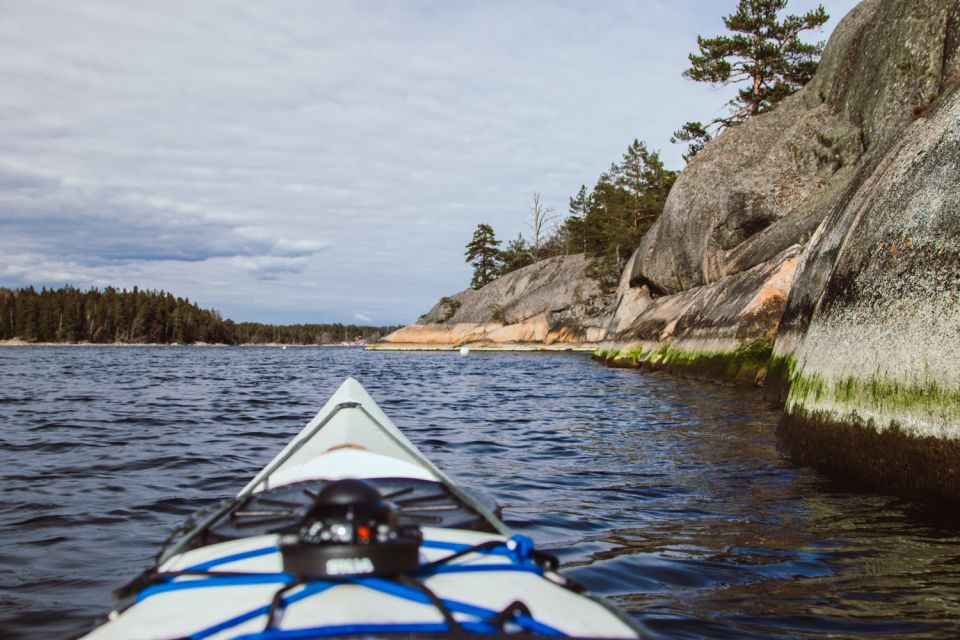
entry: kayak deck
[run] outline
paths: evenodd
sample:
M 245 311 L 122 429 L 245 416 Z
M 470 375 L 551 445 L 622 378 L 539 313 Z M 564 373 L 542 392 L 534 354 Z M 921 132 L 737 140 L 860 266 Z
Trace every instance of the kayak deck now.
M 495 506 L 458 488 L 407 440 L 357 382 L 349 378 L 311 422 L 234 498 L 207 515 L 194 518 L 184 535 L 161 552 L 158 562 L 118 593 L 118 606 L 107 622 L 84 637 L 89 640 L 148 638 L 239 638 L 253 640 L 347 636 L 502 634 L 519 632 L 532 635 L 634 638 L 640 634 L 633 623 L 601 601 L 585 595 L 577 585 L 557 572 L 554 559 L 535 550 L 530 539 L 512 534 L 497 517 Z M 298 530 L 323 488 L 342 478 L 361 478 L 394 506 L 401 525 L 418 525 L 421 535 L 418 567 L 402 574 L 378 577 L 361 573 L 312 579 L 285 572 L 281 539 Z
M 330 481 L 314 479 L 285 485 L 269 491 L 254 494 L 238 503 L 209 527 L 203 539 L 205 544 L 263 534 L 277 533 L 302 520 L 312 505 L 315 498 Z M 377 478 L 367 480 L 384 498 L 390 500 L 396 507 L 401 524 L 497 532 L 476 510 L 456 497 L 440 482 L 411 478 Z M 497 508 L 490 503 L 489 509 L 493 511 Z

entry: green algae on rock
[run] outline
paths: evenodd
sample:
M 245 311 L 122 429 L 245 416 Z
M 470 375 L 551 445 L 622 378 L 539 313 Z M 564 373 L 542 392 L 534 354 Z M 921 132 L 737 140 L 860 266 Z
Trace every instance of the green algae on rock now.
M 773 113 L 758 117 L 708 145 L 681 176 L 663 214 L 632 260 L 631 284 L 677 298 L 714 283 L 734 283 L 733 276 L 794 241 L 804 246 L 784 311 L 776 319 L 776 343 L 763 368 L 766 395 L 786 404 L 781 433 L 784 446 L 798 458 L 890 487 L 956 498 L 960 463 L 960 211 L 960 5 L 955 0 L 867 0 L 844 19 L 831 38 L 819 73 L 805 89 Z M 711 352 L 672 342 L 666 352 L 618 360 L 669 370 L 691 369 L 742 381 L 744 369 Z M 712 321 L 710 314 L 693 314 L 695 332 L 704 338 Z M 921 77 L 911 77 L 905 70 L 921 68 Z M 753 235 L 738 234 L 738 229 L 761 230 Z M 729 342 L 726 357 L 738 358 Z M 920 94 L 925 96 L 921 110 L 915 102 Z
M 771 339 L 740 340 L 735 349 L 698 349 L 697 345 L 681 341 L 673 343 L 652 344 L 646 351 L 640 346 L 631 350 L 601 349 L 594 352 L 594 358 L 610 366 L 625 368 L 642 368 L 665 371 L 679 376 L 724 383 L 746 385 L 756 385 L 762 383 L 773 344 L 772 338 Z
M 960 91 L 954 90 L 925 117 L 914 122 L 862 180 L 844 208 L 835 212 L 812 241 L 800 267 L 788 307 L 789 322 L 781 328 L 777 349 L 793 360 L 781 434 L 790 451 L 801 458 L 852 473 L 881 484 L 957 498 L 960 493 L 960 353 Z

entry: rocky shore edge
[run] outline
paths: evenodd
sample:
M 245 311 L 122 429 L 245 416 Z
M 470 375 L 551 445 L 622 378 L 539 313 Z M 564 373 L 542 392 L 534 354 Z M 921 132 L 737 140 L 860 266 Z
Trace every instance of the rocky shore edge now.
M 316 347 L 346 347 L 357 348 L 365 345 L 345 344 L 340 343 L 318 344 L 266 343 L 248 343 L 233 345 L 222 343 L 209 343 L 200 341 L 188 344 L 174 343 L 141 343 L 119 342 L 102 343 L 84 342 L 36 342 L 26 341 L 18 338 L 0 340 L 0 347 L 235 347 L 289 347 L 293 348 Z
M 960 217 L 960 5 L 954 0 L 864 0 L 835 28 L 814 79 L 777 108 L 729 129 L 707 145 L 679 175 L 662 213 L 626 266 L 616 293 L 603 293 L 587 275 L 585 256 L 560 256 L 517 270 L 483 287 L 444 298 L 417 322 L 386 337 L 375 348 L 431 349 L 481 345 L 593 349 L 597 359 L 610 366 L 657 370 L 724 383 L 761 387 L 766 397 L 784 407 L 778 434 L 785 451 L 795 459 L 894 490 L 960 502 Z

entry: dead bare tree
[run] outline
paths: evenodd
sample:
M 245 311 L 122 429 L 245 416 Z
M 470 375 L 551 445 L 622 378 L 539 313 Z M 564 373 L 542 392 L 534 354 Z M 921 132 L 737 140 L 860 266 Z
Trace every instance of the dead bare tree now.
M 529 206 L 531 218 L 527 224 L 531 232 L 530 254 L 534 262 L 539 261 L 541 245 L 548 234 L 548 230 L 550 226 L 556 218 L 553 210 L 543 204 L 539 192 L 534 192 L 531 197 L 531 201 Z

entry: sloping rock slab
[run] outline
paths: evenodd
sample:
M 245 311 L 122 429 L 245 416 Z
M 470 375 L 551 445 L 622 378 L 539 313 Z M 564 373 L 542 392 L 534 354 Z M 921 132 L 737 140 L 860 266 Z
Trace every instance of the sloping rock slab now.
M 643 239 L 632 267 L 631 282 L 637 287 L 645 285 L 655 293 L 674 293 L 713 282 L 768 260 L 795 243 L 804 244 L 840 198 L 864 161 L 885 149 L 936 96 L 944 93 L 952 83 L 960 34 L 960 4 L 955 0 L 864 0 L 840 22 L 830 39 L 815 78 L 805 87 L 774 110 L 727 130 L 696 156 L 679 177 L 666 202 L 664 212 Z
M 629 325 L 608 335 L 597 356 L 613 366 L 633 366 L 667 370 L 680 375 L 729 383 L 756 384 L 762 381 L 766 365 L 799 258 L 800 247 L 793 247 L 769 262 L 711 284 L 651 300 Z
M 469 289 L 443 299 L 419 320 L 417 324 L 456 323 L 487 323 L 514 324 L 545 314 L 551 322 L 568 318 L 572 324 L 587 326 L 600 326 L 606 318 L 611 297 L 602 294 L 596 281 L 586 276 L 585 270 L 591 262 L 582 254 L 546 259 L 505 275 L 477 290 Z
M 582 254 L 547 259 L 505 275 L 478 290 L 469 289 L 442 299 L 415 324 L 403 328 L 383 338 L 378 345 L 385 348 L 422 345 L 437 348 L 474 344 L 515 344 L 568 345 L 599 342 L 604 335 L 613 296 L 602 293 L 596 281 L 585 274 L 590 261 Z

